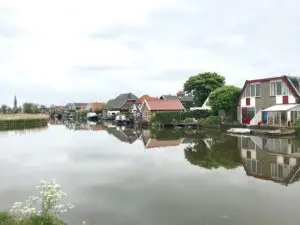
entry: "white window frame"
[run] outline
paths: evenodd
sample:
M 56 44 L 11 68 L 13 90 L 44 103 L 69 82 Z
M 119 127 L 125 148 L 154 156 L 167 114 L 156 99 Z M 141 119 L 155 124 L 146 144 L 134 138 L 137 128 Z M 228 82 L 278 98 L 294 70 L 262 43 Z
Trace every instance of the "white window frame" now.
M 251 83 L 246 87 L 244 94 L 244 97 L 248 98 L 255 97 L 261 97 L 261 83 Z M 257 95 L 257 88 L 256 88 L 258 84 L 260 85 L 260 95 Z M 251 86 L 254 86 L 254 91 L 255 93 L 253 97 L 251 91 L 251 90 Z M 249 96 L 247 96 L 247 92 L 248 88 L 250 89 Z
M 282 80 L 273 80 L 275 81 L 270 81 L 270 96 L 289 96 L 291 95 L 291 93 L 285 82 Z M 281 84 L 281 94 L 277 94 L 277 83 L 280 82 Z M 272 83 L 275 83 L 275 95 L 272 95 L 272 91 L 271 86 L 272 88 Z M 287 94 L 285 95 L 283 93 L 283 87 L 284 85 L 287 91 Z

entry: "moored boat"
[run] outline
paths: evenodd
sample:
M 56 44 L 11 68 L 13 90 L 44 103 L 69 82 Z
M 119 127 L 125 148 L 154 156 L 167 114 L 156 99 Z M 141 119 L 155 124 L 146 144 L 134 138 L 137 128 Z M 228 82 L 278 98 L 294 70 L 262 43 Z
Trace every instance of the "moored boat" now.
M 229 133 L 238 134 L 250 134 L 251 132 L 251 130 L 247 128 L 232 128 L 226 131 Z

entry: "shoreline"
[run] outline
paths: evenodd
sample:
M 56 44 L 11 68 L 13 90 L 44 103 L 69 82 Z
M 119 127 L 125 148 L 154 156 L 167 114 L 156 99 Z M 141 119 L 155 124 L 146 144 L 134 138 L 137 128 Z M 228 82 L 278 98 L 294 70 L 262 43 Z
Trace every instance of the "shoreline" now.
M 0 131 L 19 130 L 21 130 L 33 128 L 46 127 L 48 124 L 49 116 L 45 114 L 10 114 L 6 115 L 0 115 Z

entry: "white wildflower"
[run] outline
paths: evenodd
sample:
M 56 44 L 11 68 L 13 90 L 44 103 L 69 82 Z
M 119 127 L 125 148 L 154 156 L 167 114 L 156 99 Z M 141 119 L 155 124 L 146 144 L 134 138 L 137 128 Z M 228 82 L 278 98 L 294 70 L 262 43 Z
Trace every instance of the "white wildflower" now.
M 74 205 L 69 203 L 64 205 L 60 202 L 68 196 L 61 190 L 61 186 L 55 182 L 55 180 L 48 181 L 50 182 L 43 181 L 36 187 L 39 192 L 39 196 L 31 196 L 24 202 L 16 202 L 12 207 L 10 211 L 12 214 L 21 217 L 25 217 L 33 214 L 42 215 L 53 214 L 55 215 L 65 213 L 74 208 Z

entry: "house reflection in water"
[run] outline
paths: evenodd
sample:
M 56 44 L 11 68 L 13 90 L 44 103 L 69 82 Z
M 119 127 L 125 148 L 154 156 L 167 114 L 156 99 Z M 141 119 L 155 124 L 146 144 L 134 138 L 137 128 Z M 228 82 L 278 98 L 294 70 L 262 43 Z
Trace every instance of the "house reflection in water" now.
M 64 123 L 67 129 L 73 130 L 76 131 L 82 130 L 91 131 L 103 131 L 105 130 L 103 126 L 94 122 L 82 123 L 71 121 L 65 121 Z
M 133 129 L 124 127 L 117 127 L 113 128 L 106 128 L 106 131 L 110 134 L 112 135 L 120 141 L 126 143 L 132 144 L 137 140 L 138 140 L 140 135 L 139 132 Z
M 143 143 L 146 149 L 158 148 L 167 147 L 171 147 L 178 146 L 184 142 L 184 138 L 170 138 L 158 139 L 152 136 L 151 131 L 149 130 L 143 130 L 142 133 L 142 137 Z
M 269 138 L 253 136 L 240 136 L 238 139 L 238 146 L 241 151 L 241 155 L 243 162 L 244 167 L 247 175 L 262 179 L 269 180 L 286 185 L 293 183 L 299 180 L 300 176 L 300 144 L 297 140 L 288 138 Z

